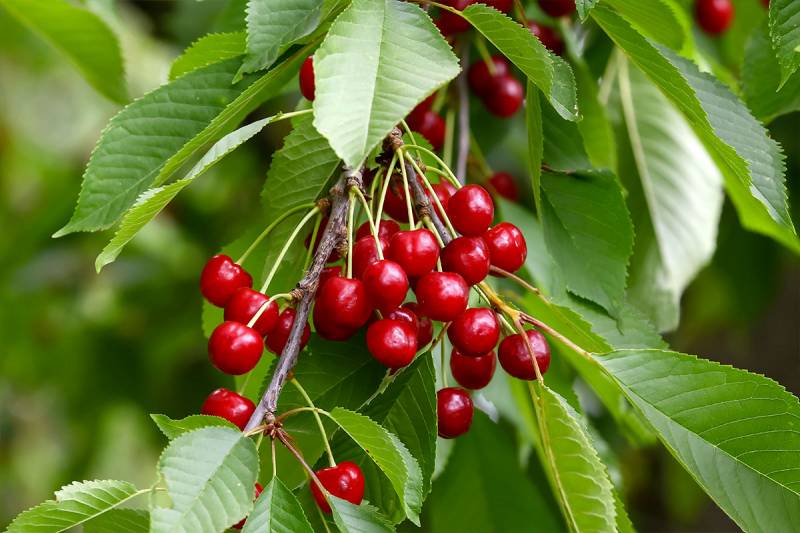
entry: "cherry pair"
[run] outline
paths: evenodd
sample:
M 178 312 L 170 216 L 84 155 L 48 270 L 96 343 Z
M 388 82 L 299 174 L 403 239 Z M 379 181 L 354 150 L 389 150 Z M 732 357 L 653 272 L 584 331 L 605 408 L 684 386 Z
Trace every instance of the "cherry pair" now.
M 478 61 L 470 67 L 467 74 L 469 84 L 474 93 L 480 98 L 489 112 L 499 117 L 508 118 L 515 114 L 521 107 L 524 97 L 524 88 L 521 82 L 515 78 L 508 62 L 502 56 L 496 55 L 485 61 Z

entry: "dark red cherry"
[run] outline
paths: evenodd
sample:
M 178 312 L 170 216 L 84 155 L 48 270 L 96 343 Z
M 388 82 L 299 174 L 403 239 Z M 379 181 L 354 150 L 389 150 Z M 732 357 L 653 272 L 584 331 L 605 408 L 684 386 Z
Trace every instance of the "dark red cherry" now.
M 445 322 L 452 321 L 466 309 L 469 295 L 469 287 L 460 275 L 452 272 L 431 272 L 420 278 L 415 289 L 418 303 L 424 315 L 434 320 Z
M 254 403 L 249 399 L 225 388 L 219 388 L 211 393 L 202 404 L 201 413 L 205 415 L 216 416 L 221 417 L 229 421 L 241 429 L 243 429 L 249 420 L 255 409 Z
M 440 437 L 449 439 L 457 437 L 467 432 L 471 426 L 473 415 L 473 403 L 467 392 L 463 389 L 456 387 L 441 388 L 437 393 L 437 404 L 438 434 Z
M 574 0 L 538 0 L 539 5 L 542 10 L 551 17 L 559 17 L 572 14 L 576 8 Z
M 440 249 L 435 237 L 429 229 L 420 229 L 397 232 L 390 241 L 388 252 L 388 258 L 399 264 L 409 277 L 419 277 L 433 270 L 437 264 Z
M 454 378 L 459 385 L 468 389 L 476 390 L 481 389 L 488 385 L 492 378 L 496 367 L 496 357 L 494 351 L 477 356 L 469 356 L 462 354 L 457 350 L 453 349 L 450 359 L 450 368 Z
M 457 191 L 449 200 L 447 209 L 451 222 L 456 230 L 464 236 L 480 236 L 489 228 L 494 218 L 494 205 L 490 195 L 484 188 L 478 185 L 466 185 Z
M 497 172 L 489 178 L 489 183 L 490 185 L 498 195 L 513 202 L 517 202 L 519 199 L 519 190 L 513 177 L 509 173 L 503 172 Z
M 410 302 L 404 306 L 399 307 L 384 314 L 385 319 L 397 320 L 407 322 L 412 325 L 419 339 L 419 320 L 415 312 L 406 306 L 413 303 L 414 302 Z
M 401 368 L 411 363 L 417 351 L 417 336 L 412 323 L 404 321 L 388 319 L 382 319 L 371 324 L 367 330 L 366 339 L 368 350 L 376 360 L 389 368 Z
M 404 187 L 402 177 L 395 176 L 394 175 L 391 180 L 386 194 L 384 199 L 383 212 L 399 222 L 408 223 L 408 212 Z
M 556 31 L 551 27 L 539 24 L 537 22 L 531 21 L 528 25 L 530 30 L 540 41 L 545 47 L 555 54 L 562 55 L 564 51 L 564 42 Z
M 494 311 L 487 308 L 469 308 L 453 320 L 447 331 L 448 337 L 454 347 L 464 355 L 477 356 L 485 354 L 493 350 L 497 344 L 500 334 L 500 326 Z
M 324 267 L 320 274 L 316 295 L 318 296 L 319 292 L 324 285 L 329 279 L 343 276 L 342 275 L 342 268 L 343 267 L 339 266 Z
M 433 324 L 429 317 L 423 315 L 416 302 L 410 302 L 403 304 L 402 308 L 409 310 L 414 313 L 417 319 L 417 339 L 418 349 L 427 345 L 433 340 Z
M 338 277 L 330 279 L 319 291 L 316 304 L 318 308 L 328 315 L 331 324 L 342 329 L 358 329 L 366 323 L 373 309 L 370 303 L 364 284 L 361 280 Z
M 224 314 L 225 321 L 232 321 L 247 325 L 249 322 L 262 306 L 269 301 L 268 296 L 246 287 L 240 287 L 232 296 L 225 307 Z M 276 325 L 278 318 L 278 304 L 274 301 L 269 303 L 256 322 L 252 327 L 262 336 L 266 336 Z
M 239 265 L 233 262 L 231 258 L 223 254 L 218 254 L 209 259 L 202 271 L 200 279 L 200 291 L 209 302 L 218 307 L 224 307 L 237 289 L 241 287 L 252 287 L 252 277 Z
M 363 237 L 355 242 L 353 246 L 353 276 L 360 279 L 363 275 L 368 266 L 379 260 L 375 239 L 371 236 Z M 385 238 L 379 238 L 384 255 L 388 254 L 389 243 Z
M 412 130 L 421 134 L 432 146 L 434 150 L 440 150 L 444 144 L 445 136 L 446 124 L 443 118 L 438 114 L 431 110 L 427 110 L 418 117 L 415 118 L 409 117 L 408 125 Z
M 439 208 L 428 190 L 425 191 L 433 207 L 440 218 L 444 218 L 444 215 L 447 211 L 449 200 L 457 190 L 453 185 L 448 182 L 444 181 L 440 183 L 432 184 L 432 188 L 439 202 L 444 210 L 444 214 Z
M 536 373 L 525 341 L 521 334 L 508 336 L 501 342 L 498 351 L 498 358 L 503 369 L 510 375 L 519 379 L 532 381 L 536 379 Z M 526 333 L 531 344 L 541 374 L 545 374 L 550 364 L 551 355 L 547 341 L 541 333 L 535 330 L 528 330 Z
M 483 99 L 484 104 L 489 112 L 498 117 L 505 118 L 511 117 L 521 108 L 524 98 L 524 86 L 514 77 L 510 75 L 493 78 L 490 83 Z
M 382 220 L 379 229 L 379 236 L 387 240 L 388 241 L 394 234 L 400 230 L 400 227 L 398 223 L 392 220 Z M 369 222 L 365 222 L 359 226 L 356 232 L 356 240 L 373 235 L 372 234 Z
M 485 232 L 482 237 L 490 252 L 491 264 L 499 268 L 510 272 L 514 272 L 520 268 L 524 263 L 527 256 L 527 246 L 524 237 L 518 228 L 512 224 L 507 222 L 502 222 Z
M 488 6 L 492 7 L 503 13 L 508 14 L 511 10 L 513 6 L 513 0 L 485 0 L 481 1 Z
M 315 98 L 315 83 L 313 61 L 313 56 L 309 56 L 304 61 L 301 67 L 299 75 L 299 82 L 301 94 L 308 100 L 313 101 Z
M 270 352 L 276 355 L 281 355 L 290 334 L 295 319 L 296 313 L 295 309 L 291 308 L 286 308 L 279 316 L 278 322 L 275 328 L 267 337 L 265 341 L 265 345 Z M 310 328 L 307 322 L 301 336 L 300 351 L 307 345 L 310 335 Z
M 726 31 L 729 27 L 734 18 L 735 10 L 732 0 L 696 0 L 695 5 L 695 15 L 699 26 L 707 33 L 711 35 L 718 35 Z
M 256 482 L 255 485 L 255 491 L 254 500 L 258 498 L 261 494 L 263 492 L 263 488 L 260 484 Z M 247 518 L 245 518 L 240 521 L 240 522 L 233 526 L 233 529 L 241 530 L 243 527 L 245 523 Z
M 474 285 L 484 280 L 489 273 L 490 265 L 490 255 L 488 247 L 481 237 L 458 237 L 445 246 L 441 254 L 443 270 L 460 274 L 469 285 Z
M 262 355 L 263 349 L 262 339 L 258 332 L 238 322 L 226 321 L 216 327 L 209 338 L 208 347 L 210 359 L 216 368 L 227 374 L 236 375 L 245 374 L 254 368 Z
M 352 337 L 359 328 L 354 328 L 342 327 L 336 324 L 332 319 L 331 313 L 324 306 L 315 305 L 312 315 L 315 330 L 318 335 L 326 340 L 337 341 L 343 341 Z
M 324 217 L 321 221 L 317 234 L 313 249 L 313 253 L 316 253 L 317 250 L 321 241 L 321 237 L 326 229 L 328 222 L 328 217 Z M 340 255 L 336 249 L 333 249 L 330 254 L 327 261 L 329 263 L 337 261 L 340 259 Z M 308 249 L 310 245 L 313 229 L 307 236 L 304 242 L 305 247 Z
M 371 264 L 364 271 L 361 277 L 372 306 L 383 312 L 389 311 L 398 307 L 405 299 L 409 286 L 409 282 L 406 273 L 400 265 L 393 261 L 384 259 Z
M 418 104 L 408 115 L 406 120 L 409 125 L 414 121 L 419 121 L 425 113 L 431 109 L 436 97 L 436 93 L 434 93 Z
M 450 36 L 470 30 L 470 24 L 466 19 L 458 15 L 442 9 L 436 22 L 439 29 L 444 36 Z M 462 11 L 476 0 L 443 0 L 441 3 Z
M 354 462 L 344 461 L 333 467 L 324 468 L 315 472 L 322 486 L 331 494 L 356 505 L 360 504 L 363 498 L 365 483 L 364 476 L 360 468 Z M 312 479 L 310 486 L 314 499 L 323 512 L 330 514 L 332 509 L 317 484 Z
M 467 73 L 469 86 L 476 95 L 483 98 L 487 93 L 492 80 L 496 77 L 507 76 L 511 74 L 511 69 L 507 60 L 503 56 L 495 55 L 491 57 L 491 62 L 493 66 L 493 71 L 489 68 L 489 64 L 484 60 L 477 61 L 471 65 Z

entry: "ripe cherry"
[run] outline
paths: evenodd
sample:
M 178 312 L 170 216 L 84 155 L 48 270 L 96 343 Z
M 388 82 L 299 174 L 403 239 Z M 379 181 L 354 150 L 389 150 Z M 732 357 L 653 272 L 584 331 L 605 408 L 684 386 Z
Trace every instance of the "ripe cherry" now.
M 696 0 L 695 5 L 695 15 L 699 26 L 707 33 L 711 35 L 718 35 L 726 31 L 729 27 L 734 17 L 735 9 L 732 0 Z
M 521 334 L 508 336 L 501 342 L 498 351 L 498 357 L 501 365 L 508 374 L 519 379 L 531 381 L 536 379 L 536 373 L 525 341 Z M 541 374 L 545 374 L 550 364 L 551 355 L 547 341 L 541 333 L 535 330 L 528 330 L 526 334 L 531 344 Z
M 454 378 L 461 386 L 469 389 L 476 390 L 481 389 L 488 385 L 494 374 L 496 366 L 496 357 L 494 351 L 477 356 L 470 356 L 462 354 L 458 350 L 453 349 L 450 359 L 450 368 Z
M 246 287 L 240 287 L 232 296 L 225 307 L 224 318 L 227 321 L 232 321 L 241 323 L 246 325 L 266 302 L 270 301 L 268 297 L 262 293 Z M 265 336 L 275 327 L 278 319 L 278 307 L 277 303 L 273 301 L 268 304 L 254 325 L 252 326 L 260 335 Z
M 249 420 L 255 409 L 255 405 L 251 400 L 225 388 L 219 388 L 211 393 L 202 404 L 201 413 L 205 415 L 216 416 L 224 418 L 243 430 Z
M 403 180 L 395 174 L 391 179 L 384 199 L 383 210 L 385 213 L 398 222 L 406 223 L 409 221 L 408 216 L 408 211 L 405 198 L 406 198 Z
M 268 350 L 275 355 L 280 355 L 284 349 L 292 328 L 296 315 L 295 309 L 287 308 L 279 315 L 278 322 L 273 330 L 266 338 L 265 343 Z M 310 335 L 310 327 L 306 322 L 301 338 L 299 350 L 301 350 L 307 345 Z
M 559 17 L 572 14 L 576 8 L 574 0 L 538 0 L 539 5 L 542 10 L 551 17 Z
M 460 275 L 452 272 L 431 272 L 420 278 L 415 289 L 418 303 L 424 315 L 434 320 L 445 322 L 452 321 L 462 313 L 467 307 L 469 292 L 469 287 Z
M 418 104 L 412 110 L 407 117 L 407 121 L 409 124 L 413 121 L 417 121 L 421 119 L 425 112 L 431 109 L 436 97 L 436 93 L 434 93 Z
M 366 323 L 373 309 L 362 281 L 358 279 L 340 278 L 331 278 L 319 291 L 316 306 L 329 316 L 331 324 L 343 329 L 358 329 Z
M 467 392 L 463 389 L 456 387 L 441 388 L 437 393 L 437 404 L 438 434 L 440 437 L 449 439 L 457 437 L 467 432 L 470 428 L 473 416 L 473 403 Z
M 409 277 L 419 277 L 433 270 L 438 262 L 440 249 L 435 237 L 429 229 L 420 229 L 397 232 L 390 241 L 388 252 L 388 258 L 399 264 Z
M 429 317 L 423 315 L 416 302 L 410 302 L 403 304 L 402 308 L 413 312 L 417 319 L 417 341 L 418 349 L 427 345 L 433 340 L 433 324 Z
M 315 472 L 322 486 L 331 494 L 356 505 L 360 504 L 363 498 L 365 482 L 363 473 L 356 463 L 345 461 L 333 467 L 324 468 Z M 323 512 L 331 514 L 331 508 L 323 493 L 315 482 L 311 481 L 310 486 L 313 496 L 317 504 Z
M 518 228 L 512 224 L 507 222 L 501 222 L 483 234 L 482 238 L 486 243 L 490 252 L 491 264 L 499 268 L 510 272 L 514 272 L 520 268 L 524 263 L 527 256 L 527 246 L 524 237 Z
M 436 23 L 442 34 L 447 37 L 470 30 L 470 25 L 468 21 L 462 17 L 458 15 L 445 10 L 441 10 Z M 443 4 L 454 8 L 460 11 L 462 11 L 476 0 L 442 0 Z
M 545 47 L 555 54 L 562 55 L 564 51 L 564 42 L 555 30 L 551 27 L 539 24 L 537 22 L 531 21 L 528 25 L 529 29 L 534 36 L 536 36 Z
M 342 266 L 332 266 L 330 267 L 326 267 L 321 271 L 318 284 L 316 296 L 318 296 L 321 289 L 328 280 L 332 278 L 341 277 L 342 273 Z
M 513 0 L 483 0 L 482 4 L 483 3 L 498 10 L 499 11 L 506 14 L 510 13 L 513 5 Z
M 260 484 L 256 482 L 255 485 L 255 491 L 254 500 L 258 498 L 261 494 L 263 492 L 263 488 Z M 247 518 L 245 518 L 231 528 L 241 530 L 246 522 Z
M 473 356 L 478 356 L 492 351 L 497 344 L 500 334 L 500 327 L 494 311 L 487 308 L 469 308 L 453 320 L 447 331 L 448 337 L 453 346 L 464 355 Z
M 417 351 L 417 336 L 412 323 L 404 321 L 388 319 L 382 319 L 371 324 L 367 330 L 366 339 L 368 350 L 376 360 L 389 368 L 401 368 L 411 363 Z
M 380 226 L 378 230 L 379 236 L 387 240 L 387 241 L 396 233 L 401 229 L 398 223 L 392 220 L 381 220 Z M 372 235 L 369 222 L 365 222 L 357 228 L 355 239 L 358 240 L 364 237 L 367 237 Z
M 353 275 L 358 278 L 362 277 L 367 267 L 379 260 L 375 239 L 371 236 L 363 237 L 355 242 L 353 246 Z M 390 245 L 386 239 L 380 238 L 382 253 L 387 254 Z
M 223 254 L 218 254 L 209 259 L 202 271 L 200 279 L 200 291 L 209 302 L 218 307 L 224 307 L 237 289 L 241 287 L 252 287 L 252 277 L 239 265 L 233 262 L 231 258 Z
M 348 339 L 354 335 L 358 328 L 352 328 L 342 327 L 336 324 L 332 319 L 332 314 L 322 306 L 316 305 L 313 311 L 313 322 L 316 333 L 322 338 L 333 341 L 343 341 Z
M 520 108 L 524 99 L 524 87 L 517 79 L 510 75 L 493 78 L 490 83 L 483 101 L 488 111 L 494 115 L 503 118 L 508 118 L 515 114 Z
M 362 278 L 367 294 L 373 306 L 383 312 L 389 311 L 398 307 L 405 299 L 409 286 L 409 282 L 406 273 L 400 265 L 393 261 L 384 259 L 371 264 L 364 271 Z
M 436 196 L 443 209 L 447 212 L 449 200 L 457 190 L 453 185 L 446 181 L 440 183 L 432 184 L 432 188 Z M 444 213 L 439 208 L 428 190 L 425 191 L 440 218 L 444 218 Z
M 415 312 L 405 306 L 401 306 L 384 314 L 384 318 L 394 320 L 405 322 L 411 324 L 419 339 L 419 320 Z
M 490 195 L 484 188 L 478 185 L 466 185 L 457 191 L 449 200 L 447 209 L 451 221 L 455 229 L 464 236 L 479 236 L 489 228 L 494 218 L 494 205 Z
M 469 285 L 474 285 L 483 281 L 489 273 L 490 265 L 490 256 L 488 247 L 481 237 L 458 237 L 445 246 L 441 253 L 442 265 L 444 270 L 460 274 Z
M 431 110 L 427 110 L 417 118 L 409 117 L 408 125 L 413 130 L 419 133 L 432 145 L 433 149 L 437 151 L 441 149 L 444 143 L 446 126 L 444 119 L 438 114 Z
M 254 368 L 258 362 L 263 351 L 262 339 L 258 332 L 238 322 L 226 321 L 216 327 L 209 338 L 208 349 L 211 362 L 222 372 L 233 375 L 240 375 L 248 372 Z
M 487 93 L 492 80 L 496 77 L 507 76 L 511 74 L 511 69 L 507 60 L 503 56 L 495 55 L 490 57 L 493 69 L 489 69 L 489 64 L 484 60 L 478 61 L 472 64 L 467 72 L 469 86 L 476 95 L 483 98 Z
M 503 172 L 495 172 L 489 179 L 490 187 L 500 196 L 516 203 L 519 199 L 519 190 L 513 177 L 509 173 Z
M 313 101 L 315 98 L 315 83 L 313 61 L 313 56 L 309 56 L 304 61 L 301 67 L 299 75 L 299 82 L 301 94 L 308 100 Z

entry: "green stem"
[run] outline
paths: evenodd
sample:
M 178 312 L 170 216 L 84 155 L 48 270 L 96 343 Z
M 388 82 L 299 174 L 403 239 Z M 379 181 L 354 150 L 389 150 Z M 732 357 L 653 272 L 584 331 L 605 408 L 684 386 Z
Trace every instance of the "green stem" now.
M 269 286 L 292 243 L 300 231 L 310 218 L 320 212 L 320 208 L 316 206 L 307 213 L 295 228 L 280 252 L 261 289 L 261 293 L 266 293 Z
M 291 382 L 297 389 L 303 397 L 306 402 L 313 410 L 313 415 L 317 423 L 321 436 L 323 440 L 328 457 L 331 468 L 337 465 L 336 464 L 325 429 L 318 411 L 313 402 L 305 390 L 296 379 L 292 379 Z
M 258 310 L 248 322 L 247 327 L 253 328 L 253 326 L 258 320 L 271 303 L 279 299 L 289 299 L 292 297 L 291 293 L 281 293 L 274 295 L 270 298 L 263 304 L 262 304 Z
M 474 45 L 482 59 L 486 64 L 490 74 L 495 77 L 496 73 L 496 69 L 486 45 L 486 43 L 483 37 L 478 37 L 480 38 L 474 39 Z
M 437 214 L 443 219 L 448 229 L 453 237 L 457 237 L 457 233 L 454 228 L 430 182 L 420 168 L 413 158 L 408 158 L 417 173 L 431 197 L 438 210 Z M 440 239 L 439 239 L 443 247 L 444 243 Z M 434 229 L 434 233 L 438 235 L 438 234 Z
M 471 144 L 473 155 L 481 168 L 481 170 L 484 174 L 486 178 L 490 176 L 494 173 L 493 172 L 486 158 L 477 141 L 473 135 L 471 135 Z
M 404 191 L 408 218 L 410 226 L 414 227 L 414 217 L 412 204 L 407 173 L 405 165 L 405 158 L 403 150 L 398 150 L 400 160 L 401 174 L 402 172 Z
M 276 220 L 269 224 L 240 257 L 236 262 L 236 263 L 241 265 L 258 245 L 275 227 L 288 217 L 298 211 L 310 208 L 314 206 L 314 203 L 306 203 L 308 204 L 303 204 L 290 209 L 277 218 Z
M 321 221 L 323 217 L 319 214 L 316 218 L 314 226 L 307 251 L 306 256 L 304 263 L 303 270 L 305 272 L 310 264 L 318 235 L 319 229 L 321 225 Z
M 376 188 L 383 178 L 384 174 L 382 168 L 377 171 L 375 176 L 370 187 L 370 209 L 368 210 L 371 214 L 375 207 L 375 194 Z
M 275 440 L 273 437 L 271 440 L 271 454 L 272 464 L 273 478 L 277 477 L 277 466 L 276 449 Z
M 387 170 L 383 187 L 381 193 L 375 218 L 376 222 L 376 233 L 379 233 L 382 217 L 383 208 L 387 192 L 390 185 L 392 175 L 398 159 L 398 154 L 395 153 Z
M 432 151 L 424 147 L 417 145 L 410 144 L 406 144 L 403 148 L 405 149 L 412 148 L 423 152 L 429 155 L 433 158 L 445 169 L 446 173 L 445 177 L 448 179 L 455 188 L 459 188 L 463 186 L 462 185 L 441 158 Z
M 382 248 L 375 223 L 372 216 L 369 205 L 361 190 L 355 187 L 353 189 L 361 202 L 365 209 L 369 225 L 376 244 L 376 248 L 379 259 L 384 259 Z
M 445 132 L 445 139 L 443 155 L 443 159 L 448 167 L 452 165 L 454 144 L 455 122 L 455 111 L 451 106 L 447 112 L 445 122 L 446 127 Z M 415 142 L 413 138 L 411 142 Z

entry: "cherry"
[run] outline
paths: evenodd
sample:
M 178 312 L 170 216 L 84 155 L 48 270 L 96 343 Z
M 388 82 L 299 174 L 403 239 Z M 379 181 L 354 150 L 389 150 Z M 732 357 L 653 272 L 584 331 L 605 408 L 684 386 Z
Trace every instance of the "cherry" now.
M 471 426 L 473 415 L 473 404 L 467 392 L 463 389 L 456 387 L 441 388 L 437 393 L 437 404 L 438 434 L 440 437 L 449 439 L 457 437 L 467 432 Z
M 231 258 L 223 254 L 218 254 L 209 259 L 202 271 L 200 279 L 200 291 L 209 302 L 218 307 L 224 307 L 237 289 L 241 287 L 252 287 L 252 277 L 239 265 L 233 262 Z
M 409 117 L 408 125 L 413 130 L 419 133 L 432 145 L 433 149 L 437 151 L 441 149 L 444 143 L 446 126 L 444 119 L 438 114 L 431 110 L 427 110 L 418 117 L 413 119 Z
M 519 379 L 531 381 L 536 379 L 536 373 L 525 341 L 521 334 L 508 336 L 501 342 L 498 351 L 498 357 L 501 365 L 508 374 Z M 551 358 L 549 346 L 544 336 L 536 330 L 528 330 L 526 333 L 531 344 L 541 374 L 545 374 L 549 367 Z
M 540 8 L 548 15 L 552 17 L 559 17 L 572 14 L 576 8 L 574 0 L 538 0 Z
M 527 256 L 527 246 L 524 237 L 519 229 L 511 223 L 505 222 L 501 222 L 483 234 L 482 238 L 486 243 L 490 252 L 491 264 L 509 272 L 514 272 L 520 268 L 524 263 Z
M 319 292 L 326 282 L 332 278 L 341 277 L 342 273 L 342 266 L 332 266 L 330 267 L 326 267 L 321 271 L 318 284 L 318 288 L 316 296 L 318 296 Z
M 417 351 L 417 335 L 412 324 L 406 321 L 387 319 L 382 319 L 371 324 L 367 330 L 366 341 L 368 349 L 374 358 L 387 367 L 394 369 L 404 367 L 411 363 Z
M 409 221 L 404 186 L 402 178 L 396 175 L 391 179 L 387 193 L 385 196 L 383 208 L 384 212 L 394 219 L 405 224 Z
M 273 330 L 267 337 L 265 343 L 268 350 L 275 355 L 280 355 L 284 349 L 293 325 L 296 315 L 295 309 L 291 308 L 287 308 L 279 315 L 278 322 Z M 310 335 L 310 327 L 306 322 L 301 338 L 299 350 L 301 350 L 307 345 Z
M 729 27 L 734 17 L 735 9 L 731 0 L 696 0 L 695 5 L 695 15 L 699 26 L 707 33 L 711 35 L 718 35 L 726 31 Z
M 453 185 L 446 181 L 440 183 L 432 184 L 432 188 L 443 209 L 447 212 L 449 200 L 457 190 Z M 430 191 L 426 190 L 426 193 L 440 218 L 444 218 L 444 214 L 436 204 L 431 195 Z
M 520 108 L 524 99 L 524 87 L 517 79 L 509 75 L 505 76 L 495 77 L 490 83 L 483 101 L 488 111 L 494 115 L 503 118 L 508 118 L 515 114 Z
M 402 308 L 411 311 L 417 317 L 417 339 L 418 349 L 427 345 L 433 340 L 433 325 L 431 319 L 422 314 L 418 304 L 415 302 L 410 302 L 403 304 Z
M 478 185 L 467 185 L 459 189 L 448 201 L 448 212 L 451 222 L 456 230 L 464 236 L 479 236 L 489 228 L 494 218 L 494 205 L 490 195 L 484 188 Z
M 407 117 L 407 121 L 409 124 L 413 121 L 418 121 L 423 117 L 424 113 L 431 109 L 436 97 L 436 93 L 434 93 L 421 102 L 411 111 Z
M 458 15 L 445 10 L 441 10 L 437 22 L 437 26 L 445 37 L 465 32 L 470 29 L 470 25 L 468 21 L 462 17 Z M 454 8 L 460 11 L 462 11 L 476 0 L 442 0 L 443 4 Z
M 419 305 L 424 315 L 434 320 L 445 322 L 452 321 L 462 313 L 467 307 L 469 292 L 469 287 L 460 275 L 452 272 L 431 272 L 419 279 L 415 290 Z
M 255 405 L 251 400 L 225 388 L 219 388 L 211 393 L 202 404 L 201 413 L 205 415 L 216 416 L 223 418 L 231 422 L 238 427 L 243 430 L 255 409 Z
M 495 172 L 489 179 L 489 183 L 490 185 L 498 195 L 513 202 L 517 202 L 519 199 L 519 192 L 515 180 L 509 173 L 503 172 Z
M 768 8 L 770 4 L 770 0 L 761 0 L 762 5 L 767 8 Z
M 390 241 L 388 252 L 388 258 L 399 264 L 409 277 L 419 277 L 433 270 L 437 264 L 440 249 L 435 237 L 430 230 L 422 228 L 420 229 L 397 232 Z
M 238 322 L 226 321 L 216 327 L 209 338 L 208 349 L 211 362 L 220 370 L 226 374 L 237 375 L 245 374 L 255 367 L 259 360 L 263 351 L 262 339 L 257 331 Z
M 328 221 L 328 217 L 324 217 L 320 223 L 312 252 L 315 253 L 317 250 L 321 241 L 322 236 L 327 227 Z M 331 251 L 331 252 L 327 260 L 328 263 L 334 262 L 340 260 L 340 255 L 336 249 Z M 307 235 L 307 236 L 304 242 L 305 247 L 308 249 L 310 245 L 313 231 Z
M 453 320 L 447 331 L 448 337 L 453 346 L 464 355 L 471 356 L 479 356 L 491 351 L 497 344 L 500 334 L 500 327 L 494 311 L 487 308 L 469 308 Z
M 383 312 L 397 308 L 404 300 L 408 291 L 409 283 L 406 273 L 400 265 L 390 260 L 380 260 L 366 267 L 362 276 L 363 283 L 373 306 Z
M 313 56 L 309 56 L 304 61 L 300 69 L 299 78 L 299 82 L 301 94 L 308 100 L 313 101 L 315 98 L 315 83 L 313 61 Z
M 368 267 L 379 260 L 375 239 L 371 235 L 357 240 L 353 246 L 353 275 L 358 278 L 361 278 Z M 389 247 L 389 243 L 385 238 L 380 238 L 382 251 L 385 255 Z
M 489 66 L 485 60 L 478 61 L 472 64 L 467 72 L 469 86 L 478 97 L 484 97 L 487 93 L 492 80 L 496 77 L 507 76 L 511 74 L 511 70 L 508 62 L 503 56 L 497 55 L 491 56 L 494 73 L 489 69 Z
M 254 500 L 260 496 L 263 491 L 263 487 L 257 482 L 255 484 L 255 493 Z M 245 518 L 231 528 L 241 530 L 246 522 L 247 518 Z
M 341 327 L 333 322 L 331 313 L 322 306 L 316 305 L 313 311 L 313 321 L 316 333 L 322 338 L 333 341 L 343 341 L 348 339 L 354 335 L 358 328 L 353 328 Z
M 494 351 L 477 356 L 470 356 L 460 353 L 457 349 L 453 349 L 450 360 L 450 368 L 454 378 L 460 385 L 468 389 L 476 390 L 481 389 L 488 385 L 494 374 L 496 366 L 496 357 Z
M 365 324 L 373 310 L 363 282 L 358 279 L 354 279 L 338 277 L 330 279 L 319 291 L 316 306 L 327 315 L 332 325 L 342 329 L 357 329 Z
M 384 314 L 384 318 L 394 320 L 402 321 L 411 324 L 419 339 L 419 320 L 415 312 L 405 305 L 392 310 Z M 408 305 L 414 302 L 410 302 Z
M 539 24 L 537 22 L 531 21 L 528 25 L 529 29 L 534 36 L 536 36 L 545 47 L 555 54 L 562 55 L 564 51 L 564 42 L 555 30 L 551 27 Z
M 382 220 L 378 230 L 379 236 L 387 240 L 387 241 L 396 233 L 401 229 L 398 223 L 392 220 Z M 372 234 L 371 227 L 368 221 L 359 226 L 356 232 L 356 240 L 373 235 Z
M 240 287 L 229 300 L 224 311 L 224 320 L 229 321 L 238 322 L 246 325 L 258 311 L 269 299 L 265 294 L 246 287 Z M 262 336 L 266 336 L 276 325 L 278 318 L 278 304 L 274 301 L 269 303 L 256 322 L 252 327 Z
M 445 246 L 441 253 L 442 265 L 444 270 L 460 274 L 469 285 L 474 285 L 483 281 L 489 273 L 490 265 L 490 255 L 488 247 L 481 237 L 458 237 Z
M 481 1 L 488 6 L 492 7 L 501 12 L 506 14 L 510 13 L 513 6 L 513 0 L 485 0 Z
M 354 462 L 344 461 L 335 466 L 321 469 L 316 471 L 316 475 L 322 485 L 330 494 L 343 499 L 358 506 L 363 499 L 365 483 L 364 476 L 360 468 Z M 315 481 L 311 481 L 310 486 L 313 496 L 317 504 L 323 512 L 331 514 L 331 508 L 325 496 Z

